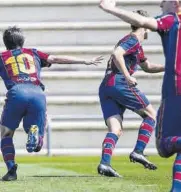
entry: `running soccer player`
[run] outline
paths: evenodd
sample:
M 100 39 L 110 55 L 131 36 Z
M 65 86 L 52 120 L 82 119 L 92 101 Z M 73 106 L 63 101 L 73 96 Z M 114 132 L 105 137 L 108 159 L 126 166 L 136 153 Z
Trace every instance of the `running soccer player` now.
M 129 109 L 139 114 L 143 119 L 143 121 L 139 129 L 138 138 L 135 147 L 133 151 L 130 155 L 130 160 L 142 164 L 146 168 L 153 170 L 157 168 L 154 164 L 147 160 L 143 153 L 146 146 L 150 138 L 155 126 L 156 113 L 152 106 L 149 102 L 145 95 L 136 87 L 137 83 L 136 79 L 131 75 L 137 70 L 138 64 L 146 72 L 151 73 L 155 73 L 164 71 L 164 65 L 154 64 L 150 63 L 144 54 L 141 44 L 144 39 L 147 39 L 147 30 L 143 28 L 138 28 L 131 24 L 132 32 L 126 36 L 117 43 L 108 63 L 108 64 L 105 76 L 100 86 L 99 93 L 100 101 L 104 118 L 108 127 L 108 132 L 103 142 L 102 157 L 101 161 L 98 167 L 98 173 L 102 175 L 108 176 L 119 177 L 119 175 L 110 165 L 111 158 L 113 150 L 118 140 L 122 133 L 122 127 L 123 115 L 126 109 Z M 145 17 L 148 16 L 147 12 L 138 9 L 137 13 Z
M 102 0 L 100 3 L 100 7 L 107 12 L 112 14 L 120 18 L 126 22 L 130 23 L 138 27 L 143 27 L 157 32 L 161 37 L 165 58 L 165 71 L 162 88 L 162 101 L 158 113 L 157 117 L 156 136 L 156 145 L 160 156 L 166 158 L 176 154 L 175 161 L 173 167 L 173 174 L 172 187 L 171 192 L 181 192 L 181 128 L 180 130 L 181 124 L 181 46 L 181 0 L 165 0 L 161 1 L 160 7 L 161 7 L 163 14 L 159 16 L 154 18 L 148 17 L 147 18 L 131 12 L 124 9 L 118 9 L 115 5 L 115 0 Z
M 46 98 L 43 89 L 45 88 L 41 82 L 40 76 L 41 68 L 46 67 L 50 67 L 50 65 L 54 63 L 65 64 L 63 63 L 72 64 L 76 64 L 97 65 L 102 61 L 102 57 L 98 57 L 94 59 L 90 60 L 81 59 L 67 56 L 57 56 L 49 55 L 40 51 L 36 49 L 23 48 L 24 41 L 25 39 L 22 33 L 20 28 L 14 27 L 10 27 L 4 31 L 3 36 L 3 40 L 6 47 L 7 51 L 0 53 L 0 75 L 3 80 L 6 87 L 8 91 L 7 91 L 5 103 L 1 118 L 1 149 L 4 161 L 6 164 L 8 170 L 7 174 L 2 177 L 2 180 L 7 181 L 17 180 L 17 164 L 15 164 L 15 150 L 13 142 L 13 136 L 15 131 L 19 126 L 21 120 L 23 119 L 23 126 L 25 131 L 28 135 L 26 146 L 27 152 L 39 152 L 43 145 L 43 140 L 46 124 Z

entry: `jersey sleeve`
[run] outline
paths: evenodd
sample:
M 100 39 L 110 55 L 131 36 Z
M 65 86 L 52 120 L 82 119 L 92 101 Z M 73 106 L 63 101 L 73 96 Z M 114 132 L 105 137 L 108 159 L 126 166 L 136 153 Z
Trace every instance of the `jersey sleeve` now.
M 131 37 L 121 40 L 120 41 L 118 45 L 119 46 L 124 49 L 126 53 L 124 54 L 127 55 L 131 54 L 135 52 L 136 52 L 140 45 L 137 39 L 133 37 L 129 36 Z
M 47 62 L 47 60 L 49 56 L 49 54 L 42 52 L 37 50 L 38 55 L 41 61 L 41 68 L 46 67 L 50 67 L 51 65 L 51 64 Z
M 166 14 L 166 15 L 159 16 L 155 18 L 157 21 L 157 30 L 160 32 L 165 31 L 169 31 L 172 26 L 173 26 L 175 18 L 174 19 L 174 15 L 170 14 Z
M 147 56 L 146 58 L 142 47 L 141 45 L 139 51 L 138 55 L 139 63 L 142 63 L 146 61 L 147 60 Z

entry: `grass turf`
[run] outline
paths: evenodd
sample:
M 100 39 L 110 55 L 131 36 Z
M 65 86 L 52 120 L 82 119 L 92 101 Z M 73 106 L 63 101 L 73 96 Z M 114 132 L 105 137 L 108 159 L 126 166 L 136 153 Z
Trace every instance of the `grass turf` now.
M 99 162 L 99 157 L 69 157 L 65 156 L 61 157 L 57 156 L 53 157 L 32 156 L 28 157 L 17 157 L 17 162 L 19 166 L 18 171 L 18 180 L 13 182 L 0 182 L 0 192 L 113 192 L 169 192 L 171 185 L 171 178 L 172 170 L 173 158 L 167 159 L 163 159 L 157 156 L 149 157 L 149 160 L 155 162 L 158 166 L 158 171 L 151 171 L 144 169 L 141 165 L 137 164 L 130 163 L 127 156 L 114 157 L 112 161 L 112 165 L 123 177 L 122 179 L 118 178 L 111 178 L 99 176 L 96 169 Z M 5 166 L 1 162 L 1 177 L 6 171 Z

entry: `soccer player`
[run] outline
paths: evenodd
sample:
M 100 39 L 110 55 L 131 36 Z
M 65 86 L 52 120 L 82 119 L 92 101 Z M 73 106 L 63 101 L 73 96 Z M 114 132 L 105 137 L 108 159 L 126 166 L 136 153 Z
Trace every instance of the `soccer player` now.
M 1 149 L 4 161 L 6 165 L 8 170 L 7 174 L 2 177 L 2 180 L 7 181 L 17 180 L 17 164 L 15 164 L 15 150 L 13 142 L 13 136 L 15 131 L 19 126 L 20 121 L 23 119 L 23 126 L 25 131 L 28 135 L 27 139 L 26 148 L 28 152 L 36 152 L 40 151 L 43 145 L 43 140 L 46 124 L 46 98 L 43 89 L 45 88 L 41 82 L 40 76 L 41 68 L 46 67 L 50 67 L 50 65 L 55 63 L 64 64 L 64 63 L 71 64 L 76 64 L 97 65 L 102 61 L 102 57 L 98 57 L 92 60 L 88 60 L 66 56 L 57 56 L 49 55 L 38 50 L 37 49 L 23 48 L 24 41 L 25 39 L 20 28 L 14 27 L 10 27 L 4 31 L 3 36 L 3 40 L 6 47 L 7 51 L 0 53 L 0 75 L 3 80 L 6 87 L 8 91 L 7 91 L 5 103 L 1 118 Z
M 164 71 L 164 66 L 162 65 L 150 63 L 144 54 L 141 43 L 145 39 L 147 39 L 147 30 L 141 27 L 141 28 L 131 25 L 132 30 L 130 34 L 129 34 L 123 38 L 117 43 L 108 63 L 108 64 L 105 76 L 100 86 L 99 93 L 100 101 L 105 121 L 108 127 L 108 132 L 103 142 L 102 156 L 101 161 L 98 167 L 98 173 L 106 176 L 119 177 L 119 175 L 110 165 L 111 158 L 113 150 L 118 140 L 122 133 L 122 127 L 123 115 L 126 109 L 132 110 L 140 115 L 144 119 L 139 129 L 138 138 L 135 147 L 133 151 L 130 155 L 130 160 L 133 162 L 137 162 L 141 164 L 146 168 L 153 170 L 157 168 L 154 164 L 147 160 L 143 153 L 146 146 L 150 138 L 155 126 L 156 113 L 152 106 L 149 102 L 145 95 L 136 87 L 137 83 L 136 79 L 132 75 L 137 69 L 138 65 L 146 72 L 151 73 L 155 73 Z M 147 12 L 140 10 L 136 12 L 144 17 L 148 16 Z
M 176 154 L 175 161 L 173 167 L 173 179 L 171 192 L 181 192 L 181 128 L 180 130 L 181 124 L 181 46 L 181 0 L 165 0 L 161 1 L 160 7 L 161 7 L 163 14 L 154 18 L 148 16 L 147 18 L 135 13 L 133 13 L 124 9 L 118 9 L 115 5 L 115 0 L 102 0 L 100 3 L 100 7 L 107 12 L 112 14 L 120 18 L 126 22 L 130 23 L 138 27 L 143 27 L 157 32 L 161 37 L 165 58 L 165 71 L 162 88 L 162 101 L 158 113 L 157 117 L 156 136 L 156 145 L 160 156 L 166 158 Z

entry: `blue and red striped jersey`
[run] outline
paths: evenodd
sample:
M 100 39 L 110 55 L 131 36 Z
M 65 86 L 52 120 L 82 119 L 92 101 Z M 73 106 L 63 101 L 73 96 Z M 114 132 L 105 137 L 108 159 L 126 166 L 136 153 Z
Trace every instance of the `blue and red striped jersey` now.
M 30 83 L 34 84 L 39 85 L 43 88 L 44 88 L 43 84 L 41 82 L 40 76 L 40 72 L 42 67 L 50 66 L 47 62 L 48 54 L 42 52 L 35 49 L 31 49 L 21 48 L 23 49 L 18 49 L 10 50 L 3 52 L 0 55 L 0 75 L 3 80 L 5 85 L 8 90 L 16 84 L 23 83 Z
M 137 38 L 134 34 L 129 34 L 123 38 L 117 43 L 115 47 L 119 47 L 118 46 L 122 47 L 125 51 L 126 52 L 124 56 L 125 64 L 131 76 L 137 69 L 140 63 L 145 61 L 146 59 L 141 45 Z M 112 54 L 108 62 L 106 73 L 107 74 L 112 73 L 110 72 L 121 74 L 123 75 L 121 71 L 118 70 L 113 60 L 113 57 Z
M 156 17 L 158 25 L 158 29 L 157 30 L 161 37 L 165 59 L 165 71 L 162 89 L 162 97 L 165 98 L 169 96 L 181 95 L 181 13 L 170 13 L 168 14 L 167 14 Z

